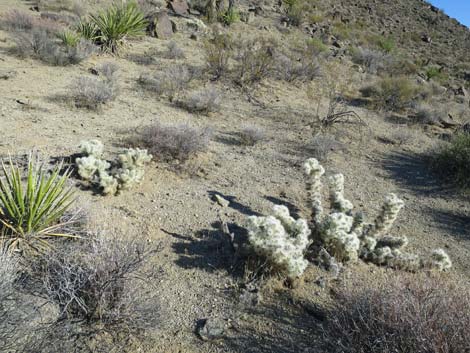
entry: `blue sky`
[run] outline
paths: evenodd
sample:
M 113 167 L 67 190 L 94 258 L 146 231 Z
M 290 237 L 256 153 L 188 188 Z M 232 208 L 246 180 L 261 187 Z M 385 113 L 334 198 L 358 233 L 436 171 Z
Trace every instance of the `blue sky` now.
M 435 6 L 441 9 L 450 16 L 457 19 L 463 24 L 470 27 L 470 0 L 427 0 Z

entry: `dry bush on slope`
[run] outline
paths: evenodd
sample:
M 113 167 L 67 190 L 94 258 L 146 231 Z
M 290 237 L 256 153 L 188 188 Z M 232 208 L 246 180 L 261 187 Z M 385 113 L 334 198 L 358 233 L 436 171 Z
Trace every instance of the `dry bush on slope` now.
M 437 278 L 422 276 L 401 274 L 400 277 L 389 278 L 378 286 L 353 284 L 341 289 L 338 296 L 338 302 L 330 312 L 324 334 L 329 352 L 354 353 L 380 353 L 403 352 L 426 353 L 461 353 L 470 351 L 470 339 L 467 334 L 470 323 L 470 297 L 467 290 L 462 286 L 445 278 Z
M 134 144 L 142 144 L 156 157 L 167 161 L 176 160 L 183 162 L 195 155 L 206 150 L 210 141 L 212 133 L 210 129 L 206 128 L 197 128 L 186 124 L 172 125 L 164 125 L 160 123 L 157 123 L 144 129 L 141 135 L 135 138 Z

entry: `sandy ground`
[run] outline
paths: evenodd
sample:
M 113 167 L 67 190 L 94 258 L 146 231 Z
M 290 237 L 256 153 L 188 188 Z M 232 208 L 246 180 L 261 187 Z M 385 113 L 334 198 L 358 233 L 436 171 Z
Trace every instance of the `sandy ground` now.
M 308 145 L 315 133 L 306 117 L 297 113 L 300 107 L 308 108 L 305 88 L 267 80 L 253 93 L 264 105 L 253 104 L 233 86 L 217 84 L 225 97 L 222 111 L 208 116 L 191 114 L 142 90 L 136 82 L 140 73 L 172 65 L 174 61 L 157 57 L 154 64 L 146 67 L 126 59 L 126 55 L 138 55 L 156 49 L 164 50 L 166 41 L 150 38 L 130 43 L 121 57 L 95 56 L 79 65 L 70 67 L 50 67 L 32 59 L 20 60 L 7 51 L 13 44 L 6 32 L 0 31 L 0 68 L 17 71 L 17 77 L 0 82 L 0 155 L 21 154 L 34 150 L 44 156 L 67 157 L 76 152 L 80 140 L 97 138 L 104 142 L 109 154 L 117 152 L 135 128 L 146 126 L 154 122 L 188 122 L 197 126 L 209 126 L 215 132 L 209 151 L 195 159 L 184 171 L 177 171 L 165 164 L 153 162 L 148 168 L 144 183 L 136 189 L 114 197 L 103 197 L 86 190 L 76 190 L 82 201 L 91 203 L 107 217 L 95 213 L 95 218 L 123 230 L 130 227 L 142 230 L 141 236 L 164 246 L 154 265 L 162 268 L 163 273 L 158 287 L 164 313 L 161 326 L 155 333 L 159 343 L 154 352 L 319 352 L 314 345 L 319 323 L 304 307 L 329 300 L 329 289 L 318 286 L 317 279 L 329 275 L 311 265 L 302 284 L 289 291 L 273 279 L 264 288 L 262 304 L 252 308 L 241 304 L 234 288 L 236 279 L 229 267 L 231 255 L 225 237 L 215 223 L 220 220 L 241 226 L 248 215 L 268 213 L 273 203 L 295 205 L 300 215 L 308 216 L 305 188 L 301 165 L 310 155 Z M 368 125 L 360 131 L 346 126 L 338 128 L 348 130 L 348 137 L 343 138 L 344 150 L 332 154 L 326 165 L 328 172 L 342 171 L 346 179 L 346 196 L 372 217 L 379 208 L 385 194 L 395 192 L 407 202 L 394 229 L 394 233 L 409 236 L 411 250 L 422 254 L 441 247 L 449 253 L 455 265 L 452 275 L 468 282 L 470 271 L 470 206 L 467 199 L 435 178 L 429 171 L 421 155 L 437 142 L 435 137 L 426 135 L 420 127 L 411 127 L 414 136 L 410 144 L 399 146 L 384 142 L 399 126 L 385 117 L 354 107 Z M 119 66 L 120 93 L 117 99 L 97 113 L 78 109 L 59 99 L 73 80 L 98 64 L 111 61 Z M 199 319 L 219 316 L 230 326 L 227 339 L 219 342 L 202 342 L 194 332 Z M 239 146 L 236 134 L 246 124 L 256 125 L 266 130 L 267 140 L 253 147 Z M 201 42 L 191 41 L 185 33 L 178 33 L 175 38 L 193 65 L 203 65 Z M 371 265 L 360 264 L 347 268 L 345 276 L 352 277 L 387 271 Z M 216 192 L 231 202 L 228 208 L 223 208 L 211 199 Z M 26 6 L 15 1 L 1 0 L 0 13 L 14 6 Z

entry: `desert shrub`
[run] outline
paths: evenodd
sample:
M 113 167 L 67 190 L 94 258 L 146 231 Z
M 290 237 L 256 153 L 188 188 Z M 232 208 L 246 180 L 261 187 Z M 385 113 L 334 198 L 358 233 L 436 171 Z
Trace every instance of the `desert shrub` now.
M 338 292 L 338 297 L 333 309 L 329 311 L 327 324 L 324 331 L 328 352 L 354 353 L 359 352 L 370 353 L 407 352 L 434 352 L 457 353 L 468 351 L 469 339 L 466 333 L 470 324 L 470 316 L 468 312 L 470 301 L 467 291 L 460 285 L 445 278 L 406 276 L 388 278 L 378 284 L 352 285 L 344 286 Z
M 394 111 L 400 111 L 409 106 L 419 95 L 419 88 L 406 77 L 394 77 L 390 78 L 385 78 L 381 79 L 375 84 L 364 87 L 361 92 L 364 96 L 372 99 L 372 104 L 376 109 Z
M 28 13 L 15 9 L 8 12 L 4 15 L 4 18 L 1 23 L 1 27 L 8 30 L 23 31 L 27 31 L 32 29 L 36 24 L 36 19 Z
M 81 352 L 104 352 L 111 348 L 121 351 L 128 351 L 128 344 L 144 340 L 149 332 L 159 324 L 159 304 L 154 293 L 157 270 L 148 264 L 158 249 L 154 245 L 135 239 L 131 240 L 112 234 L 94 236 L 84 241 L 65 244 L 44 256 L 28 260 L 28 287 L 56 309 L 57 314 L 54 320 L 38 330 L 39 335 L 34 339 L 32 351 L 53 352 L 75 351 L 79 346 Z
M 69 95 L 76 107 L 89 109 L 91 110 L 95 110 L 99 108 L 103 105 L 111 101 L 116 97 L 117 91 L 116 84 L 112 81 L 95 77 L 85 76 L 81 76 L 74 81 L 69 88 Z
M 282 0 L 285 7 L 285 14 L 289 24 L 293 26 L 300 26 L 305 18 L 306 12 L 307 14 L 306 8 L 306 3 L 301 0 Z
M 320 75 L 320 71 L 319 56 L 321 52 L 315 42 L 309 41 L 300 47 L 290 48 L 286 51 L 275 54 L 275 69 L 278 78 L 290 82 L 298 81 L 303 82 L 311 81 Z
M 167 51 L 165 57 L 169 59 L 184 59 L 185 57 L 184 51 L 183 51 L 175 41 L 170 41 L 167 45 Z
M 419 104 L 414 108 L 415 112 L 414 115 L 414 119 L 417 123 L 424 124 L 435 125 L 440 123 L 440 122 L 447 114 L 443 109 L 429 105 L 425 104 Z
M 221 15 L 221 21 L 227 26 L 229 26 L 236 22 L 238 22 L 240 20 L 240 16 L 239 12 L 234 6 L 230 7 L 222 14 Z
M 166 70 L 153 73 L 144 73 L 139 77 L 138 82 L 145 89 L 159 96 L 165 95 L 171 101 L 189 87 L 190 82 L 194 79 L 195 73 L 186 66 L 182 65 L 177 65 L 167 68 Z
M 164 125 L 160 123 L 156 123 L 144 129 L 137 139 L 137 143 L 142 143 L 156 157 L 167 161 L 176 160 L 184 162 L 201 152 L 205 151 L 208 147 L 212 133 L 210 129 L 206 128 L 199 128 L 193 127 L 187 124 L 169 125 Z
M 377 36 L 376 39 L 375 43 L 379 49 L 385 52 L 386 53 L 390 53 L 394 50 L 396 45 L 394 39 L 390 37 Z
M 258 82 L 268 77 L 273 73 L 275 66 L 275 54 L 274 52 L 277 45 L 274 40 L 264 37 L 261 38 L 242 40 L 236 43 L 236 52 L 234 58 L 237 63 L 234 68 L 235 80 L 239 85 L 252 84 Z
M 0 179 L 0 237 L 3 251 L 36 252 L 48 248 L 47 240 L 56 237 L 74 237 L 62 232 L 64 224 L 61 220 L 63 215 L 69 208 L 73 201 L 73 191 L 67 186 L 70 170 L 60 175 L 62 165 L 56 166 L 50 174 L 44 167 L 30 157 L 27 169 L 24 171 L 10 160 L 8 169 L 2 160 L 3 178 Z
M 214 79 L 218 79 L 229 72 L 230 68 L 229 63 L 230 59 L 233 55 L 234 49 L 234 42 L 232 38 L 229 34 L 221 32 L 215 31 L 213 37 L 209 40 L 204 43 L 204 50 L 207 68 L 208 73 L 212 75 Z
M 65 66 L 79 63 L 87 58 L 95 52 L 95 46 L 91 43 L 85 40 L 69 36 L 59 39 L 54 35 L 41 28 L 36 28 L 28 32 L 16 32 L 14 39 L 16 45 L 15 50 L 18 55 L 24 57 L 32 57 L 40 60 L 48 64 L 58 66 Z
M 60 40 L 62 44 L 68 47 L 75 47 L 80 41 L 80 35 L 77 33 L 69 30 L 65 30 L 60 32 L 56 35 L 59 40 Z
M 251 125 L 246 125 L 248 126 L 243 127 L 239 133 L 238 132 L 240 142 L 242 145 L 249 146 L 253 146 L 262 141 L 266 139 L 266 134 L 264 130 L 259 127 Z
M 135 2 L 130 1 L 119 5 L 115 5 L 96 15 L 90 15 L 90 21 L 97 28 L 96 35 L 96 42 L 101 45 L 103 49 L 115 53 L 127 37 L 132 37 L 144 35 L 147 24 L 143 14 L 139 9 Z M 89 33 L 87 28 L 86 33 Z
M 195 113 L 206 113 L 216 112 L 221 109 L 221 93 L 217 89 L 213 87 L 209 87 L 192 93 L 180 104 L 190 112 Z
M 101 64 L 97 67 L 97 69 L 98 73 L 104 77 L 107 81 L 114 82 L 117 80 L 116 75 L 119 69 L 119 68 L 115 63 L 109 62 L 105 62 Z
M 388 70 L 391 65 L 392 65 L 394 58 L 390 55 L 386 53 L 365 48 L 357 48 L 353 53 L 352 59 L 355 64 L 361 65 L 365 68 L 368 73 L 375 74 L 381 73 Z
M 333 135 L 327 134 L 318 134 L 314 136 L 314 137 L 308 147 L 310 151 L 314 158 L 318 159 L 320 161 L 326 161 L 331 152 L 335 152 L 343 149 L 344 145 L 336 139 Z
M 441 145 L 431 152 L 431 159 L 433 168 L 445 178 L 449 179 L 465 188 L 470 187 L 470 134 L 463 132 L 455 135 L 450 142 L 443 142 Z

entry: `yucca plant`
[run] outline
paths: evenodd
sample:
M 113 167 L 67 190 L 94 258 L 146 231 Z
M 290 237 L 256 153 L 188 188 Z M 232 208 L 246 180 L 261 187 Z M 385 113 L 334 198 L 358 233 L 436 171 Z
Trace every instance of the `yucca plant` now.
M 76 26 L 75 28 L 77 32 L 78 33 L 79 33 L 81 37 L 90 41 L 94 42 L 98 39 L 99 35 L 98 33 L 98 29 L 95 23 L 88 21 L 84 21 L 80 20 Z
M 97 37 L 97 41 L 102 45 L 103 49 L 116 53 L 119 47 L 125 39 L 126 37 L 144 35 L 147 24 L 147 21 L 135 2 L 130 2 L 120 5 L 116 5 L 97 15 L 90 15 L 91 22 L 95 24 L 98 30 Z
M 76 47 L 80 40 L 80 35 L 77 33 L 69 30 L 65 30 L 56 34 L 57 37 L 62 43 L 64 45 L 67 47 Z
M 6 167 L 2 160 L 2 168 L 4 177 L 0 179 L 0 237 L 4 250 L 8 251 L 33 252 L 40 252 L 49 247 L 48 238 L 60 237 L 75 238 L 74 235 L 61 232 L 70 221 L 61 222 L 62 218 L 73 202 L 73 190 L 65 185 L 71 173 L 70 169 L 61 175 L 62 163 L 57 166 L 49 173 L 30 157 L 26 174 L 9 159 L 10 168 Z

